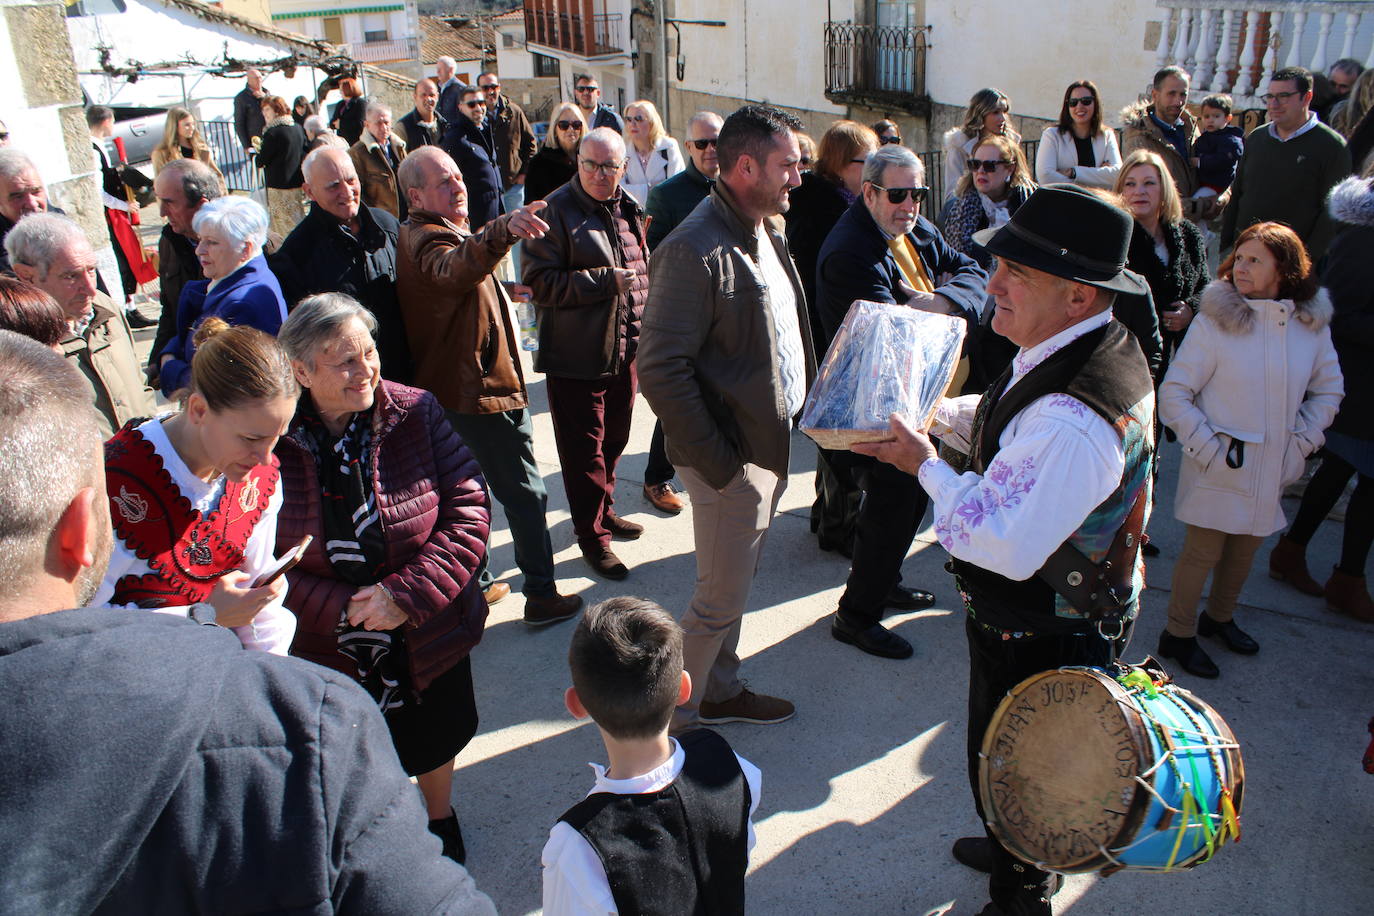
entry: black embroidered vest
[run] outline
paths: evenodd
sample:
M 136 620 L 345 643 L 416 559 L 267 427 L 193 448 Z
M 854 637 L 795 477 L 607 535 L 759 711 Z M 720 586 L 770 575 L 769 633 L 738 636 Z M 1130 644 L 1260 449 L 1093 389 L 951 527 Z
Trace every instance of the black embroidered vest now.
M 1107 421 L 1121 436 L 1127 463 L 1121 483 L 1069 539 L 1096 563 L 1123 524 L 1141 488 L 1149 486 L 1153 446 L 1152 380 L 1136 339 L 1115 320 L 1083 335 L 1043 360 L 1006 392 L 1013 368 L 1009 367 L 980 401 L 972 432 L 968 470 L 983 474 L 996 456 L 1003 431 L 1019 413 L 1041 397 L 1062 392 L 1078 400 Z M 1042 633 L 1086 630 L 1090 625 L 1037 576 L 1019 582 L 960 559 L 952 559 L 951 567 L 976 620 L 1001 629 Z M 1073 486 L 1073 480 L 1044 480 L 1040 484 L 1057 487 Z
M 745 913 L 744 879 L 747 868 L 747 822 L 751 801 L 748 783 L 727 741 L 712 731 L 700 728 L 677 738 L 686 755 L 683 769 L 673 784 L 658 792 L 637 795 L 593 794 L 559 818 L 577 830 L 596 851 L 604 867 L 618 912 L 638 916 L 719 916 Z

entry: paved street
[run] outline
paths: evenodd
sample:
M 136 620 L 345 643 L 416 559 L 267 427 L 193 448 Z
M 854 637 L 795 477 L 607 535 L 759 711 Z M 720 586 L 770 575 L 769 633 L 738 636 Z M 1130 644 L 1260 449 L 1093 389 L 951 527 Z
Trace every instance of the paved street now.
M 905 581 L 937 593 L 935 609 L 888 618 L 917 649 L 911 661 L 873 659 L 830 638 L 827 626 L 848 569 L 845 559 L 819 551 L 808 527 L 814 448 L 795 433 L 791 480 L 765 551 L 740 649 L 752 687 L 796 701 L 797 717 L 781 726 L 721 726 L 738 752 L 763 768 L 764 786 L 748 893 L 752 914 L 973 914 L 986 902 L 985 879 L 955 863 L 948 853 L 953 839 L 979 831 L 965 775 L 966 652 L 957 597 L 929 528 L 921 533 L 904 567 Z M 1178 672 L 1178 681 L 1216 707 L 1242 741 L 1247 777 L 1242 840 L 1192 872 L 1164 876 L 1134 873 L 1070 879 L 1055 901 L 1057 911 L 1091 914 L 1366 914 L 1374 897 L 1374 780 L 1359 767 L 1374 699 L 1374 628 L 1326 612 L 1322 603 L 1267 578 L 1267 544 L 1246 587 L 1238 619 L 1264 646 L 1259 656 L 1244 658 L 1208 643 L 1224 674 L 1212 683 Z M 550 826 L 592 784 L 587 762 L 604 760 L 596 731 L 571 719 L 562 706 L 571 622 L 535 631 L 523 625 L 510 539 L 497 509 L 492 568 L 516 587 L 516 594 L 495 606 L 473 660 L 482 726 L 460 759 L 454 798 L 468 843 L 470 871 L 506 915 L 540 910 L 540 851 Z M 648 527 L 642 540 L 615 545 L 632 572 L 622 584 L 591 579 L 572 536 L 542 383 L 526 366 L 536 410 L 536 444 L 550 494 L 550 522 L 562 585 L 592 602 L 619 594 L 646 595 L 679 614 L 689 599 L 695 574 L 690 509 L 677 518 L 663 518 L 643 500 L 640 489 L 653 417 L 641 398 L 620 482 L 618 512 Z M 1178 448 L 1166 447 L 1161 500 L 1151 532 L 1164 554 L 1151 563 L 1149 592 L 1128 660 L 1152 651 L 1163 624 L 1169 579 L 1183 530 L 1171 517 Z M 1323 582 L 1338 552 L 1340 525 L 1327 521 L 1312 544 L 1311 569 Z

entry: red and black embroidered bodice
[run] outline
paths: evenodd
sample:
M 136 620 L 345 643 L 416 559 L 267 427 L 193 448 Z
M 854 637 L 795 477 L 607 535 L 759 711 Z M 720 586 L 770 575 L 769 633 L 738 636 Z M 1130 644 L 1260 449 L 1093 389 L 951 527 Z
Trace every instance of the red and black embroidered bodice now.
M 152 573 L 126 575 L 117 581 L 111 603 L 152 607 L 187 605 L 206 600 L 220 577 L 242 565 L 248 541 L 278 484 L 277 460 L 256 467 L 242 483 L 227 482 L 217 508 L 203 515 L 181 492 L 155 448 L 131 422 L 105 444 L 107 491 L 114 530 L 132 552 L 150 566 Z

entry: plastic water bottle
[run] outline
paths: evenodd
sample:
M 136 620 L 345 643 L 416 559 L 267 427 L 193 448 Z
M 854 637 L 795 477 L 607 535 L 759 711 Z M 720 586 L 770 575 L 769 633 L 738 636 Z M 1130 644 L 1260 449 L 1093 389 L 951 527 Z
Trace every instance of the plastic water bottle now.
M 534 351 L 538 349 L 538 329 L 535 308 L 531 302 L 518 302 L 517 307 L 517 313 L 520 335 L 520 346 L 527 351 Z

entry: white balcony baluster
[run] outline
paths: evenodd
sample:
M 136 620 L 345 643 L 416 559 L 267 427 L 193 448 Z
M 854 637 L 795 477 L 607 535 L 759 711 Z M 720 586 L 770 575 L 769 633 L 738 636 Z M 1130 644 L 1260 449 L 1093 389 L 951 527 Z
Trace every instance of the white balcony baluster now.
M 1327 51 L 1329 36 L 1335 17 L 1333 13 L 1327 12 L 1321 14 L 1319 21 L 1318 40 L 1308 69 L 1315 73 L 1325 73 L 1328 65 L 1327 58 Z
M 1340 59 L 1352 58 L 1355 37 L 1362 18 L 1362 14 L 1356 13 L 1348 13 L 1345 18 L 1345 30 Z
M 1200 11 L 1200 21 L 1198 29 L 1198 40 L 1196 44 L 1196 69 L 1192 71 L 1195 83 L 1200 87 L 1208 85 L 1212 77 L 1215 65 L 1216 46 L 1213 40 L 1214 13 L 1209 7 Z
M 1161 69 L 1165 66 L 1169 59 L 1170 46 L 1169 42 L 1170 26 L 1175 11 L 1171 9 L 1164 9 L 1160 24 L 1161 28 L 1155 63 L 1155 70 Z
M 1263 71 L 1257 83 L 1257 91 L 1265 91 L 1275 71 L 1279 68 L 1278 55 L 1280 40 L 1280 35 L 1284 13 L 1274 11 L 1271 15 L 1270 26 L 1270 35 L 1263 58 Z
M 1243 96 L 1251 94 L 1254 88 L 1253 73 L 1256 60 L 1255 40 L 1258 31 L 1261 12 L 1252 9 L 1246 13 L 1246 27 L 1243 33 L 1239 64 L 1239 71 L 1232 94 Z
M 1284 64 L 1285 67 L 1294 67 L 1301 66 L 1300 49 L 1308 13 L 1305 11 L 1299 10 L 1294 12 L 1292 21 L 1293 25 L 1290 41 L 1291 46 Z
M 1179 9 L 1179 17 L 1171 59 L 1183 67 L 1188 55 L 1189 42 L 1193 12 L 1190 8 Z
M 1223 11 L 1219 37 L 1215 72 L 1210 86 L 1211 92 L 1224 92 L 1231 88 L 1229 84 L 1229 71 L 1235 59 L 1233 51 L 1235 38 L 1233 32 L 1235 12 L 1229 8 Z

